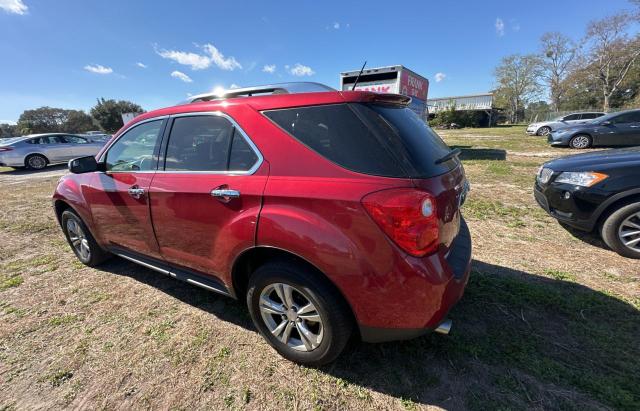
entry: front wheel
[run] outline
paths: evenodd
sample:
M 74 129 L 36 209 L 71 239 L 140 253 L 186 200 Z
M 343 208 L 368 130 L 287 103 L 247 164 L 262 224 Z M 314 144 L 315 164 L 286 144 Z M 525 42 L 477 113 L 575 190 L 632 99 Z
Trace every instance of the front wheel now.
M 591 147 L 592 143 L 592 141 L 591 137 L 587 135 L 581 134 L 582 135 L 577 135 L 571 138 L 570 143 L 569 141 L 569 146 L 574 149 L 585 149 Z
M 84 264 L 92 267 L 97 265 L 109 258 L 110 254 L 103 250 L 97 243 L 82 220 L 74 211 L 66 210 L 61 214 L 61 224 L 66 238 L 77 258 Z
M 537 135 L 540 136 L 546 136 L 551 132 L 551 128 L 547 126 L 543 126 L 537 131 Z
M 631 258 L 640 259 L 640 203 L 634 203 L 622 207 L 612 213 L 605 221 L 602 227 L 601 234 L 604 241 L 612 250 L 623 256 Z
M 258 268 L 250 278 L 247 295 L 247 302 L 254 325 L 271 346 L 284 357 L 296 363 L 312 366 L 319 366 L 335 360 L 344 349 L 350 339 L 353 329 L 353 322 L 347 305 L 334 287 L 318 273 L 304 265 L 287 262 L 270 262 Z

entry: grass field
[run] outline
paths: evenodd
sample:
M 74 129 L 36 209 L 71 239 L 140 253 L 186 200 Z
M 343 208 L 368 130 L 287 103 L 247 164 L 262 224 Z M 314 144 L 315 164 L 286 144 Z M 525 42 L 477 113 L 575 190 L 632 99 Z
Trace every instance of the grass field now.
M 572 151 L 548 147 L 540 137 L 525 136 L 523 127 L 440 131 L 447 143 L 460 148 L 472 190 L 464 209 L 474 240 L 473 274 L 464 298 L 451 314 L 454 326 L 451 336 L 432 335 L 406 342 L 375 345 L 359 344 L 349 349 L 336 363 L 320 369 L 300 367 L 280 358 L 254 330 L 244 305 L 165 277 L 117 258 L 94 270 L 78 263 L 61 235 L 50 206 L 50 196 L 57 178 L 34 179 L 17 186 L 0 182 L 0 410 L 44 408 L 136 409 L 403 409 L 442 408 L 450 410 L 509 409 L 640 409 L 640 265 L 606 250 L 597 238 L 568 232 L 536 206 L 530 190 L 539 164 Z M 5 182 L 8 172 L 0 170 Z

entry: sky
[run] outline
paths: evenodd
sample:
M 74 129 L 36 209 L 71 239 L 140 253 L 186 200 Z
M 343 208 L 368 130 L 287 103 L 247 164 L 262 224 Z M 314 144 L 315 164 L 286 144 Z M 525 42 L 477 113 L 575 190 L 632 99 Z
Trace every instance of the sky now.
M 515 53 L 530 53 L 538 51 L 540 36 L 547 31 L 559 31 L 576 39 L 582 38 L 587 22 L 630 7 L 628 0 L 541 0 L 374 1 L 360 2 L 299 0 L 295 1 L 115 0 L 0 0 L 0 122 L 15 122 L 24 110 L 45 106 L 89 110 L 99 97 L 130 100 L 149 110 L 173 105 L 189 96 L 215 89 L 293 81 L 316 81 L 338 88 L 340 71 L 359 69 L 366 59 L 368 67 L 402 64 L 430 80 L 429 98 L 488 92 L 493 86 L 493 70 L 503 56 Z

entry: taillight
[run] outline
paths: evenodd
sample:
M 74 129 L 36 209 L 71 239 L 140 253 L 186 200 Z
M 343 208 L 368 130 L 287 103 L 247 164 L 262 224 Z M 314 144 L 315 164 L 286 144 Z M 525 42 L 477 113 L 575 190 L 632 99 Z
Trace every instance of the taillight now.
M 362 204 L 373 219 L 387 235 L 402 249 L 409 254 L 418 257 L 424 256 L 437 250 L 439 243 L 439 227 L 436 209 L 436 201 L 434 196 L 427 192 L 415 189 L 403 188 L 379 191 L 369 194 L 362 199 Z
M 0 147 L 0 152 L 6 151 L 10 151 L 14 149 L 10 147 Z

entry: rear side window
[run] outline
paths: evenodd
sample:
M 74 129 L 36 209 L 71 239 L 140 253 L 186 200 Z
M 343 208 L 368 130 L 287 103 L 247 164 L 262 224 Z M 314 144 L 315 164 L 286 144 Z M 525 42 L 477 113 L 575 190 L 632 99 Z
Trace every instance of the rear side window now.
M 435 161 L 445 155 L 449 150 L 442 140 L 409 108 L 397 106 L 383 106 L 355 103 L 305 107 L 267 111 L 264 114 L 296 139 L 327 159 L 347 169 L 360 173 L 390 177 L 430 177 L 447 172 L 452 168 L 451 164 L 444 163 L 438 166 Z
M 240 133 L 227 118 L 219 116 L 190 116 L 174 118 L 166 153 L 165 171 L 208 171 L 215 172 L 238 171 L 249 171 L 258 160 L 258 157 Z

